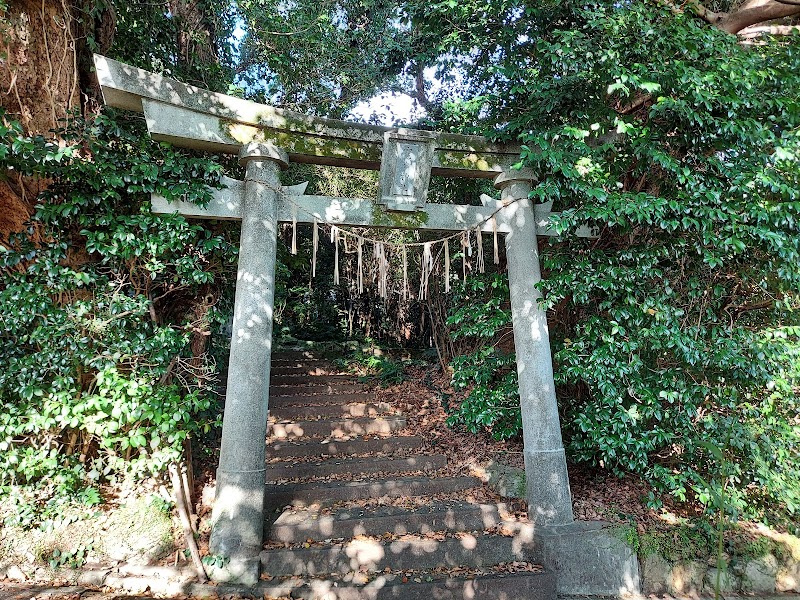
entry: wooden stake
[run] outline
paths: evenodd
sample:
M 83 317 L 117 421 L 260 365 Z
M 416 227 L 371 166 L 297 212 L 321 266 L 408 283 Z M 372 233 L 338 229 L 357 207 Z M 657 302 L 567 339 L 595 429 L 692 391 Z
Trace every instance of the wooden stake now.
M 174 498 L 179 517 L 182 527 L 186 544 L 191 554 L 200 582 L 204 584 L 207 580 L 207 575 L 204 568 L 196 542 L 189 515 L 187 509 L 186 499 L 183 492 L 182 484 L 177 465 L 171 464 L 169 467 L 169 472 L 172 483 Z
M 191 525 L 194 533 L 197 533 L 197 519 L 193 499 L 194 480 L 192 462 L 191 438 L 187 436 L 184 441 L 184 468 L 181 469 L 181 475 L 185 498 L 189 512 Z

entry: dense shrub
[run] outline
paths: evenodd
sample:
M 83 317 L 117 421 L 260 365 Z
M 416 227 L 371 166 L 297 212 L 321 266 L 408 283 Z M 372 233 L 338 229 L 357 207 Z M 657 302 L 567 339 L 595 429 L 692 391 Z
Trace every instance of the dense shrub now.
M 453 370 L 452 383 L 455 390 L 465 392 L 463 400 L 451 408 L 448 425 L 463 425 L 468 431 L 476 432 L 484 428 L 490 429 L 494 438 L 500 440 L 507 439 L 520 433 L 521 424 L 515 355 L 499 346 L 503 341 L 509 341 L 511 334 L 511 318 L 508 300 L 509 289 L 506 276 L 499 273 L 473 276 L 455 286 L 451 302 L 451 309 L 447 319 L 450 337 L 457 345 L 456 355 L 449 364 Z
M 561 214 L 550 223 L 563 237 L 542 245 L 544 306 L 549 309 L 565 436 L 570 458 L 614 471 L 641 473 L 672 496 L 714 504 L 712 487 L 727 484 L 733 508 L 744 515 L 794 513 L 800 508 L 800 423 L 798 419 L 798 367 L 800 356 L 800 152 L 800 36 L 747 47 L 731 36 L 690 17 L 644 3 L 564 3 L 518 12 L 513 33 L 486 40 L 480 28 L 462 30 L 447 43 L 485 58 L 474 70 L 471 92 L 484 104 L 458 103 L 452 119 L 463 119 L 466 110 L 490 132 L 499 129 L 524 141 L 522 160 L 539 175 L 532 194 L 537 201 L 552 201 Z M 584 224 L 595 228 L 600 238 L 582 241 L 573 235 Z
M 156 473 L 180 457 L 187 435 L 208 429 L 216 419 L 208 388 L 214 369 L 203 352 L 193 351 L 192 340 L 208 333 L 216 315 L 212 306 L 200 306 L 193 298 L 200 292 L 210 295 L 211 285 L 237 253 L 221 235 L 214 235 L 178 216 L 161 217 L 149 213 L 149 193 L 201 202 L 208 201 L 207 185 L 218 180 L 219 166 L 149 141 L 138 126 L 102 114 L 89 123 L 77 119 L 58 133 L 62 144 L 40 137 L 25 137 L 16 122 L 5 119 L 0 130 L 0 155 L 6 168 L 51 181 L 47 190 L 41 194 L 27 233 L 20 234 L 0 255 L 0 428 L 0 487 L 21 505 L 28 504 L 23 521 L 30 521 L 37 511 L 56 512 L 60 504 L 74 497 L 91 503 L 100 500 L 97 491 L 105 482 Z

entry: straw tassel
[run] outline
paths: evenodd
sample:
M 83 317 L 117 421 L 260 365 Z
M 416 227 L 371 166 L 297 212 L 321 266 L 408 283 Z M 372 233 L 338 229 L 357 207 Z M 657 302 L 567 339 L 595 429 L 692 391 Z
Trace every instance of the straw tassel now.
M 450 293 L 450 261 L 449 244 L 449 240 L 444 240 L 444 257 L 445 265 L 444 263 L 445 279 L 445 293 Z
M 462 263 L 463 279 L 466 283 L 467 265 L 467 255 L 468 235 L 468 231 L 466 231 L 461 233 L 462 258 Z
M 476 228 L 476 233 L 477 260 L 477 268 L 479 273 L 485 273 L 485 266 L 484 261 L 483 250 L 482 233 L 480 228 Z
M 419 299 L 427 299 L 427 294 L 429 282 L 429 278 L 433 265 L 433 261 L 431 249 L 431 243 L 427 241 L 424 245 L 421 269 L 420 289 L 419 294 Z
M 385 299 L 388 298 L 388 277 L 389 263 L 386 254 L 384 243 L 376 243 L 375 248 L 376 257 L 378 265 L 378 288 L 379 296 Z
M 317 251 L 318 251 L 319 231 L 318 222 L 315 216 L 313 224 L 312 247 L 312 271 L 311 275 L 313 279 L 316 275 Z
M 499 256 L 498 233 L 497 228 L 497 222 L 495 217 L 492 217 L 493 239 L 494 260 L 494 264 L 499 264 L 500 261 Z

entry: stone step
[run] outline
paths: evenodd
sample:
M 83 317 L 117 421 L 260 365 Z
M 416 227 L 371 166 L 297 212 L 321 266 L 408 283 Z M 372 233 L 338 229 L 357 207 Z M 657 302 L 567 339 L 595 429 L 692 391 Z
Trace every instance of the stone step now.
M 314 440 L 304 441 L 276 441 L 267 445 L 267 457 L 271 459 L 302 458 L 327 456 L 360 455 L 372 453 L 389 453 L 407 450 L 419 450 L 424 444 L 424 439 L 416 436 L 391 436 L 366 439 L 336 440 L 318 441 Z
M 427 533 L 441 531 L 471 531 L 488 529 L 501 523 L 498 506 L 487 504 L 474 504 L 453 502 L 434 504 L 415 508 L 411 510 L 397 507 L 379 507 L 368 510 L 356 507 L 336 511 L 332 514 L 321 514 L 318 510 L 294 508 L 285 510 L 271 523 L 265 524 L 265 539 L 290 543 L 343 538 L 350 539 L 358 535 L 379 537 L 385 533 L 400 535 L 411 533 Z
M 373 581 L 365 585 L 344 584 L 327 580 L 312 580 L 291 590 L 291 597 L 306 600 L 522 600 L 556 600 L 556 574 L 540 572 L 499 575 L 488 575 L 471 578 L 456 576 L 450 576 L 431 582 L 414 582 L 402 583 L 399 578 L 392 579 L 387 576 L 379 576 Z
M 358 391 L 371 391 L 368 385 L 355 381 L 344 381 L 342 382 L 316 382 L 306 383 L 292 382 L 281 384 L 271 384 L 270 389 L 271 395 L 279 396 L 288 395 L 328 395 L 342 393 L 354 393 Z
M 319 393 L 305 393 L 292 387 L 292 393 L 286 394 L 281 392 L 291 391 L 272 388 L 269 400 L 270 408 L 274 407 L 294 405 L 312 405 L 343 404 L 374 401 L 375 397 L 374 392 L 366 391 L 360 388 L 354 388 L 350 387 L 340 391 L 321 388 Z
M 432 538 L 408 536 L 390 542 L 372 538 L 359 538 L 340 545 L 304 548 L 265 550 L 260 553 L 262 571 L 274 577 L 297 575 L 345 574 L 349 572 L 379 572 L 387 568 L 398 571 L 407 570 L 430 570 L 443 567 L 457 567 L 480 568 L 505 563 L 530 560 L 534 547 L 533 541 L 504 536 L 483 534 L 473 535 L 464 533 L 460 537 L 446 538 L 440 541 Z
M 268 464 L 266 470 L 266 480 L 270 482 L 285 479 L 309 479 L 349 473 L 358 474 L 389 473 L 397 473 L 419 471 L 436 471 L 445 467 L 447 462 L 446 455 L 421 455 L 412 457 L 396 458 L 333 458 L 317 462 L 289 462 L 273 464 Z
M 478 478 L 462 476 L 460 477 L 403 477 L 394 479 L 295 483 L 289 484 L 266 484 L 266 503 L 271 507 L 283 506 L 296 502 L 303 503 L 352 501 L 364 499 L 387 497 L 407 497 L 459 492 L 481 486 L 482 482 Z
M 275 440 L 322 437 L 341 437 L 357 435 L 386 434 L 404 428 L 406 424 L 405 417 L 396 416 L 374 417 L 328 420 L 327 419 L 278 422 L 270 422 L 268 430 L 268 439 Z
M 293 364 L 302 366 L 309 365 L 315 366 L 324 364 L 325 365 L 331 364 L 331 361 L 321 357 L 312 357 L 311 355 L 307 356 L 302 353 L 298 354 L 274 353 L 271 356 L 271 365 L 276 366 L 289 365 Z
M 316 386 L 347 383 L 354 384 L 359 383 L 357 377 L 350 375 L 284 375 L 279 374 L 270 376 L 270 382 L 271 386 Z
M 310 365 L 304 365 L 293 363 L 287 363 L 284 365 L 272 365 L 270 371 L 271 380 L 276 377 L 295 376 L 302 376 L 319 377 L 337 373 L 338 370 L 329 365 L 320 364 L 316 366 Z
M 304 361 L 323 360 L 319 353 L 311 350 L 298 350 L 287 349 L 283 350 L 275 350 L 271 355 L 271 362 L 289 360 L 300 360 Z
M 392 407 L 389 403 L 357 402 L 353 402 L 345 404 L 303 405 L 288 405 L 270 406 L 270 415 L 278 419 L 305 419 L 347 417 L 372 417 L 386 415 L 391 412 Z

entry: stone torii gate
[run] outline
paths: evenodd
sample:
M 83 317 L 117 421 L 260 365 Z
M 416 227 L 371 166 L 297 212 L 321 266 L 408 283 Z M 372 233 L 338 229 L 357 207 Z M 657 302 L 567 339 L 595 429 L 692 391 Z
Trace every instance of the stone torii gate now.
M 143 113 L 152 138 L 186 148 L 237 154 L 246 171 L 244 182 L 226 178 L 227 189 L 215 190 L 212 202 L 205 208 L 182 202 L 170 204 L 158 196 L 151 199 L 154 213 L 179 212 L 189 217 L 242 220 L 230 360 L 210 552 L 229 558 L 227 577 L 252 582 L 258 578 L 258 554 L 262 546 L 265 484 L 265 442 L 267 427 L 276 250 L 278 222 L 322 222 L 337 225 L 410 228 L 451 231 L 480 228 L 505 235 L 512 315 L 522 417 L 529 517 L 539 526 L 562 526 L 573 522 L 571 497 L 555 393 L 546 314 L 538 305 L 540 270 L 536 235 L 553 235 L 547 226 L 549 207 L 534 206 L 528 198 L 533 178 L 527 171 L 511 169 L 521 153 L 518 146 L 489 144 L 485 138 L 380 127 L 306 116 L 190 86 L 96 55 L 95 66 L 106 104 Z M 376 200 L 304 195 L 305 185 L 281 188 L 278 174 L 290 161 L 380 170 L 380 197 Z M 426 197 L 430 175 L 490 178 L 501 192 L 500 201 L 483 196 L 483 207 L 427 204 Z

